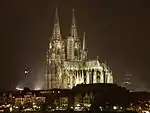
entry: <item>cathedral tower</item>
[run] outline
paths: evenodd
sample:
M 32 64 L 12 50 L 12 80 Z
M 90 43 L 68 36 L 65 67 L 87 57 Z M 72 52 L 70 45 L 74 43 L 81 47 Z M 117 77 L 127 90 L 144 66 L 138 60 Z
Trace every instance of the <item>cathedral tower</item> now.
M 82 60 L 87 60 L 87 52 L 85 40 L 86 36 L 85 37 L 85 32 L 84 32 L 82 44 L 81 57 Z
M 70 60 L 80 60 L 80 52 L 81 46 L 80 48 L 81 44 L 80 41 L 78 37 L 77 29 L 75 15 L 75 9 L 72 9 L 72 19 L 70 36 L 67 38 L 67 59 Z
M 64 42 L 61 37 L 60 26 L 59 24 L 58 9 L 56 8 L 54 24 L 54 27 L 52 37 L 50 42 L 49 45 L 47 56 L 47 66 L 46 83 L 45 87 L 46 89 L 59 88 L 61 87 L 61 63 L 63 59 L 64 61 L 65 57 L 65 49 Z

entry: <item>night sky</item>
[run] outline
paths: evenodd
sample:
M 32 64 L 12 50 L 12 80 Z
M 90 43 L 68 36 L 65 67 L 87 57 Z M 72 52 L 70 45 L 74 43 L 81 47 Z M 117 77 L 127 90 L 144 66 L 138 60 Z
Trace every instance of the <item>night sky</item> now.
M 148 0 L 147 1 L 141 0 L 84 0 L 14 0 L 6 1 L 4 0 L 0 0 L 0 40 L 1 38 L 0 45 L 1 52 L 0 59 L 0 90 L 11 90 L 20 84 L 20 87 L 24 86 L 35 87 L 35 84 L 41 85 L 40 81 L 43 81 L 44 77 L 45 59 L 45 54 L 47 49 L 48 41 L 50 40 L 52 33 L 54 18 L 55 8 L 58 7 L 59 11 L 60 24 L 61 28 L 62 35 L 65 39 L 69 35 L 70 31 L 71 18 L 72 14 L 72 8 L 76 9 L 75 15 L 76 15 L 78 31 L 80 38 L 83 36 L 83 32 L 86 31 L 86 45 L 88 49 L 89 54 L 89 59 L 93 59 L 99 56 L 102 61 L 106 61 L 112 70 L 116 83 L 120 84 L 124 78 L 124 74 L 128 73 L 132 74 L 131 80 L 133 85 L 137 89 L 150 90 L 150 46 L 149 41 L 150 43 L 150 9 Z M 24 70 L 26 69 L 30 70 L 30 73 L 25 77 Z

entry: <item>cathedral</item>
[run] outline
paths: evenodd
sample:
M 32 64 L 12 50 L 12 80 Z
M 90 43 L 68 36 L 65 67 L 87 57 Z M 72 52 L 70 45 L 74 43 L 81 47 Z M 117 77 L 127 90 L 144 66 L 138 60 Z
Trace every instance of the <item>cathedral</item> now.
M 72 20 L 71 24 L 70 35 L 63 38 L 61 35 L 60 25 L 59 23 L 58 10 L 56 9 L 54 22 L 54 26 L 52 36 L 48 46 L 47 57 L 47 62 L 45 78 L 45 82 L 44 89 L 52 89 L 56 88 L 65 89 L 70 89 L 78 84 L 85 84 L 106 83 L 113 83 L 113 79 L 112 72 L 108 66 L 107 67 L 106 63 L 100 62 L 99 58 L 98 58 L 91 60 L 88 59 L 88 52 L 86 46 L 86 42 L 85 44 L 86 36 L 84 32 L 83 38 L 79 38 L 77 30 L 74 8 L 72 12 Z

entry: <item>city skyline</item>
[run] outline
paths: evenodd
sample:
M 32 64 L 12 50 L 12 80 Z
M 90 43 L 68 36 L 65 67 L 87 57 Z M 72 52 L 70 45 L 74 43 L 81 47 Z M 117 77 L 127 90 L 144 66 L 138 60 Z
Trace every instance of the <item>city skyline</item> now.
M 89 50 L 89 57 L 93 60 L 96 56 L 100 56 L 101 61 L 106 61 L 112 69 L 114 77 L 119 84 L 123 77 L 124 73 L 131 73 L 135 79 L 134 84 L 138 84 L 143 85 L 144 88 L 149 89 L 150 85 L 148 79 L 149 81 L 149 54 L 150 56 L 149 50 L 148 39 L 149 35 L 148 31 L 149 23 L 149 16 L 148 14 L 149 10 L 145 2 L 132 2 L 128 3 L 116 2 L 111 3 L 103 2 L 97 2 L 83 1 L 80 3 L 73 1 L 72 5 L 65 4 L 65 2 L 58 1 L 58 3 L 53 1 L 38 2 L 31 2 L 30 4 L 27 2 L 18 2 L 20 1 L 13 2 L 4 2 L 3 11 L 4 11 L 2 21 L 4 20 L 4 23 L 2 25 L 3 31 L 1 35 L 2 39 L 1 46 L 3 52 L 1 57 L 2 61 L 1 66 L 2 71 L 1 76 L 1 89 L 12 89 L 16 86 L 21 82 L 25 80 L 29 81 L 29 86 L 33 86 L 32 82 L 33 80 L 37 81 L 37 85 L 39 80 L 35 80 L 36 77 L 40 79 L 44 71 L 46 48 L 47 50 L 48 41 L 52 34 L 53 17 L 56 4 L 58 4 L 58 9 L 60 10 L 61 24 L 64 30 L 62 35 L 64 36 L 68 35 L 69 25 L 68 20 L 71 20 L 71 9 L 74 8 L 76 9 L 77 23 L 80 29 L 79 34 L 81 35 L 85 31 L 87 35 L 87 46 Z M 32 71 L 30 73 L 28 76 L 24 76 L 24 71 L 26 68 Z M 3 81 L 8 80 L 9 85 Z M 66 2 L 71 4 L 71 2 L 67 1 Z

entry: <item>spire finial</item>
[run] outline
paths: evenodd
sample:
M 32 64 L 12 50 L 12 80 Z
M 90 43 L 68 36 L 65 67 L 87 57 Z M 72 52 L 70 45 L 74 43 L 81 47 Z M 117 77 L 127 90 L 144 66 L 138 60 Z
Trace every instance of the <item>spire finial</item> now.
M 72 12 L 72 19 L 71 32 L 71 36 L 75 37 L 76 39 L 77 37 L 77 29 L 76 24 L 75 13 L 75 9 L 73 7 Z
M 53 24 L 59 24 L 59 20 L 58 13 L 58 8 L 56 6 L 55 17 L 55 23 Z
M 60 29 L 59 20 L 58 12 L 58 8 L 56 8 L 55 15 L 54 26 L 53 35 L 53 39 L 61 39 Z
M 84 31 L 83 40 L 83 48 L 81 49 L 85 50 L 85 33 Z
M 99 60 L 99 56 L 97 56 L 97 60 Z
M 72 12 L 72 24 L 76 24 L 75 19 L 75 9 L 73 7 Z
M 72 12 L 73 17 L 74 21 L 74 25 L 75 23 L 75 9 L 73 7 Z

